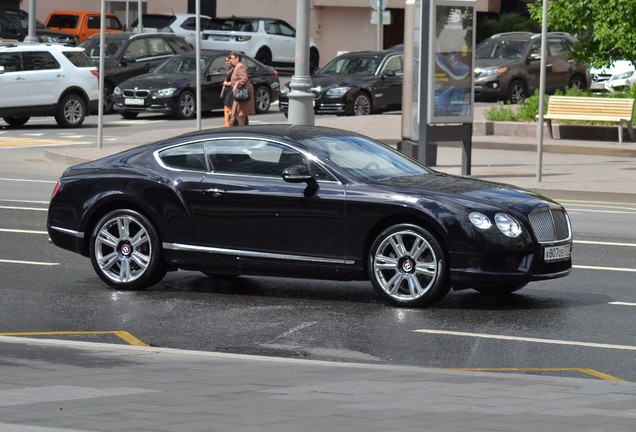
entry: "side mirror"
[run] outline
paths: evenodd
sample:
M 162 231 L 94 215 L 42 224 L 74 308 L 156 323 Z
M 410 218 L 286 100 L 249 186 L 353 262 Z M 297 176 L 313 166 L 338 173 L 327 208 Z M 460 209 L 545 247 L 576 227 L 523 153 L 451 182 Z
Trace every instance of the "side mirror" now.
M 305 196 L 307 197 L 313 195 L 318 188 L 317 182 L 310 172 L 306 165 L 293 165 L 284 169 L 282 173 L 282 177 L 284 181 L 291 183 L 307 183 L 307 187 L 305 191 Z
M 382 78 L 392 78 L 397 76 L 396 72 L 393 70 L 385 70 L 382 74 Z
M 528 60 L 531 61 L 536 61 L 541 59 L 541 54 L 539 53 L 533 53 L 529 55 Z
M 136 58 L 134 56 L 128 55 L 123 56 L 123 57 L 121 61 L 121 65 L 124 66 L 125 66 L 129 63 L 134 63 L 136 62 Z

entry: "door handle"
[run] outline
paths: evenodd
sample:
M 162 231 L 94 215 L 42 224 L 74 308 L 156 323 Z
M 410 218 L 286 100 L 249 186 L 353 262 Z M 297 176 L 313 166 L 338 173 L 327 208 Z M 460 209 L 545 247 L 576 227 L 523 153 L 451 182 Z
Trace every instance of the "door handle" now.
M 204 193 L 212 195 L 214 197 L 218 197 L 227 192 L 223 189 L 217 188 L 210 188 L 204 190 Z

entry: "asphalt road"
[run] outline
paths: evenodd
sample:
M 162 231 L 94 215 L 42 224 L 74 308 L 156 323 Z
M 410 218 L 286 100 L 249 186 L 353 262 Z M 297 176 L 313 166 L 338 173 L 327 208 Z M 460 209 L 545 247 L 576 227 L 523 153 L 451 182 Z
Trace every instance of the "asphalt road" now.
M 61 338 L 124 344 L 137 340 L 154 346 L 305 358 L 451 368 L 519 369 L 531 373 L 636 381 L 633 358 L 636 347 L 633 319 L 636 296 L 634 277 L 636 270 L 636 208 L 633 204 L 562 200 L 570 213 L 575 231 L 574 270 L 568 278 L 532 284 L 508 299 L 493 299 L 471 291 L 455 292 L 433 307 L 419 310 L 394 308 L 381 302 L 369 283 L 246 277 L 217 280 L 196 272 L 170 273 L 162 283 L 145 292 L 123 292 L 110 289 L 95 276 L 89 260 L 48 244 L 45 229 L 47 202 L 56 180 L 65 167 L 43 157 L 43 146 L 36 144 L 0 149 L 0 273 L 2 300 L 0 304 L 0 334 L 33 333 L 29 337 Z M 30 132 L 43 134 L 34 139 L 45 140 L 54 138 L 45 126 Z M 211 115 L 210 123 L 221 120 Z M 122 333 L 133 337 L 123 340 Z M 119 121 L 114 115 L 108 121 Z

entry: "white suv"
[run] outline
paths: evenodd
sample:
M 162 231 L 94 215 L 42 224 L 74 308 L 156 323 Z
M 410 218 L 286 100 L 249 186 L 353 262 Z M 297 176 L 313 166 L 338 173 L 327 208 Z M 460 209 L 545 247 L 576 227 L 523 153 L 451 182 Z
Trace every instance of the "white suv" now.
M 234 51 L 242 51 L 248 56 L 270 66 L 293 66 L 295 62 L 295 40 L 296 32 L 294 28 L 283 20 L 270 18 L 243 18 L 234 16 L 227 18 L 212 18 L 207 29 L 203 31 L 201 49 L 210 49 Z M 310 40 L 309 64 L 311 73 L 319 68 L 319 52 L 314 40 Z
M 55 44 L 27 43 L 0 44 L 0 109 L 0 116 L 11 126 L 22 126 L 33 116 L 54 116 L 59 126 L 71 128 L 81 126 L 86 116 L 97 111 L 99 94 L 97 69 L 81 48 Z

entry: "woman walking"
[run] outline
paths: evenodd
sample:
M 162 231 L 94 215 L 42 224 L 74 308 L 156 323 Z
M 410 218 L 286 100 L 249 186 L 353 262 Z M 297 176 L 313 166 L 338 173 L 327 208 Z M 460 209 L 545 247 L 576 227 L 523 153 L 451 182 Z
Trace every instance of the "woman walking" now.
M 226 66 L 229 68 L 226 72 L 226 78 L 223 84 L 224 85 L 221 98 L 222 97 L 224 101 L 224 121 L 225 127 L 231 127 L 230 118 L 234 99 L 233 96 L 232 85 L 231 80 L 234 68 L 230 54 L 226 58 Z
M 252 84 L 250 83 L 247 71 L 241 60 L 244 53 L 236 51 L 232 51 L 230 55 L 231 60 L 234 67 L 231 79 L 232 90 L 235 96 L 237 90 L 247 87 L 249 94 L 249 100 L 243 101 L 239 101 L 234 98 L 230 118 L 230 125 L 233 126 L 237 125 L 241 126 L 249 124 L 248 115 L 255 114 L 254 91 Z

